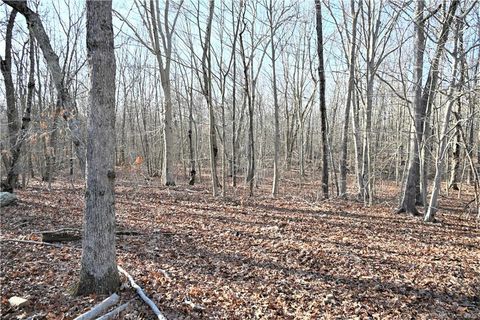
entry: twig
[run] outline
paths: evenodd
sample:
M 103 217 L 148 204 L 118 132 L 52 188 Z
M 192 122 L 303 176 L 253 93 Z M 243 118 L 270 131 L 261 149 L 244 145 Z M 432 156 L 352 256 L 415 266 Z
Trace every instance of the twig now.
M 60 248 L 65 247 L 57 244 L 55 244 L 42 242 L 29 240 L 11 239 L 0 239 L 0 242 L 12 242 L 25 243 L 37 245 L 51 246 L 53 247 Z
M 87 312 L 75 318 L 74 320 L 88 320 L 93 319 L 104 313 L 106 311 L 111 307 L 117 303 L 119 299 L 119 296 L 115 293 L 109 297 L 107 298 Z
M 183 302 L 183 304 L 191 307 L 193 311 L 204 311 L 205 309 L 206 308 L 202 306 L 194 303 L 189 299 L 185 298 Z
M 138 286 L 130 274 L 123 269 L 122 267 L 118 266 L 118 270 L 126 276 L 129 281 L 131 285 L 136 291 L 139 296 L 148 304 L 159 320 L 167 320 L 167 318 L 163 315 L 155 304 L 152 300 L 148 298 L 140 286 Z
M 170 281 L 171 279 L 171 278 L 167 272 L 166 270 L 160 269 L 159 270 L 163 275 L 166 279 Z

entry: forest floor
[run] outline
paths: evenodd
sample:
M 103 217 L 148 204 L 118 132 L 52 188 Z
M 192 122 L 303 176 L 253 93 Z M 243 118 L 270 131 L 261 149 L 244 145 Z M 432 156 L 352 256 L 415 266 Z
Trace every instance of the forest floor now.
M 463 208 L 470 198 L 466 196 L 458 199 L 456 193 L 442 199 L 437 223 L 426 224 L 418 217 L 393 214 L 397 201 L 398 187 L 386 184 L 381 187 L 376 204 L 368 208 L 353 200 L 338 200 L 317 201 L 318 184 L 284 181 L 280 197 L 273 199 L 269 196 L 269 184 L 256 190 L 256 197 L 247 198 L 243 189 L 229 189 L 227 198 L 213 199 L 208 182 L 195 186 L 159 187 L 159 180 L 144 181 L 132 174 L 120 174 L 117 186 L 117 226 L 124 230 L 137 231 L 139 235 L 121 235 L 117 237 L 118 263 L 133 276 L 168 319 L 480 319 L 480 224 L 474 215 L 464 213 Z M 18 190 L 19 203 L 1 210 L 1 256 L 0 271 L 2 319 L 71 319 L 87 311 L 106 296 L 72 297 L 68 292 L 78 277 L 81 241 L 67 242 L 58 247 L 6 241 L 10 239 L 41 241 L 39 231 L 81 227 L 83 211 L 83 182 L 72 184 L 67 180 L 54 182 L 49 192 L 45 184 L 33 180 L 25 190 Z M 121 319 L 154 319 L 153 313 L 126 284 L 120 291 L 122 301 L 136 299 Z M 13 296 L 27 297 L 31 306 L 21 309 L 10 308 L 7 299 Z

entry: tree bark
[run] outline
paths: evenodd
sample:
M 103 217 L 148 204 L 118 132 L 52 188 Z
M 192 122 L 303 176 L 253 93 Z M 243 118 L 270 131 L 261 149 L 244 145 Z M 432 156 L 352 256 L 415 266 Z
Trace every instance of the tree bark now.
M 1 59 L 1 71 L 4 79 L 7 108 L 8 134 L 9 137 L 8 142 L 8 148 L 12 151 L 15 147 L 18 130 L 18 113 L 15 98 L 15 89 L 11 72 L 12 60 L 11 52 L 12 48 L 12 36 L 17 10 L 13 9 L 9 17 L 6 30 L 5 43 L 5 59 Z M 8 176 L 6 181 L 2 182 L 1 189 L 3 191 L 12 193 L 15 188 L 16 181 L 9 181 Z M 9 158 L 2 152 L 2 158 L 6 168 L 10 172 L 13 168 L 14 163 L 12 153 Z
M 319 66 L 318 71 L 319 75 L 320 105 L 321 130 L 322 152 L 322 194 L 325 199 L 329 197 L 329 184 L 328 157 L 327 127 L 327 114 L 326 110 L 325 87 L 325 75 L 323 51 L 323 34 L 322 25 L 321 0 L 315 0 L 316 12 L 316 21 L 317 43 L 317 50 L 319 62 Z
M 16 142 L 16 137 L 18 130 L 18 114 L 16 106 L 15 91 L 11 70 L 12 66 L 12 37 L 15 20 L 17 14 L 17 10 L 13 9 L 10 14 L 7 24 L 5 40 L 5 58 L 1 62 L 1 71 L 4 78 L 6 100 L 7 104 L 7 119 L 8 123 L 9 145 L 10 149 L 14 147 Z
M 90 72 L 88 132 L 87 145 L 87 162 L 85 203 L 84 232 L 82 247 L 80 278 L 76 291 L 76 295 L 95 293 L 100 294 L 109 293 L 117 290 L 120 282 L 116 263 L 115 240 L 115 197 L 114 193 L 115 171 L 115 76 L 116 68 L 114 50 L 112 15 L 112 1 L 87 0 L 87 49 Z

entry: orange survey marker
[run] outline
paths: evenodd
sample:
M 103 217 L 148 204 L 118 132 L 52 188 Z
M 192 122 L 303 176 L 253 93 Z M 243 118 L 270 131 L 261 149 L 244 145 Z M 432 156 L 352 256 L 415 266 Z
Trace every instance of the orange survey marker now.
M 140 165 L 144 162 L 144 158 L 140 156 L 137 156 L 135 162 L 134 161 L 135 165 L 141 166 Z

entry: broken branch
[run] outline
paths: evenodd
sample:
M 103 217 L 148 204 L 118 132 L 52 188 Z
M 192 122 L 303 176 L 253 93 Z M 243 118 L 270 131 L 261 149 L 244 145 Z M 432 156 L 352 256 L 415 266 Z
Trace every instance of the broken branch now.
M 136 284 L 136 283 L 131 275 L 122 268 L 122 267 L 118 266 L 118 270 L 127 277 L 132 287 L 136 290 L 137 294 L 141 297 L 144 302 L 148 304 L 159 320 L 167 320 L 167 319 L 160 311 L 153 301 L 147 297 L 142 288 Z

